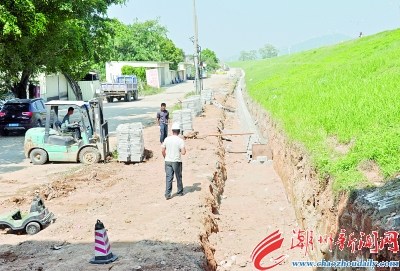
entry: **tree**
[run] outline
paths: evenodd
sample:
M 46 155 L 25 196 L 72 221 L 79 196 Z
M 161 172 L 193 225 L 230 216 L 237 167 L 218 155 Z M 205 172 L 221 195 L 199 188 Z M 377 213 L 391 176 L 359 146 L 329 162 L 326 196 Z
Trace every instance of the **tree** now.
M 257 52 L 256 50 L 252 50 L 250 51 L 242 51 L 240 52 L 239 61 L 245 61 L 256 60 L 257 58 Z
M 120 22 L 114 22 L 113 27 L 116 35 L 113 41 L 112 50 L 112 59 L 120 61 L 164 61 L 171 62 L 171 68 L 176 69 L 179 62 L 183 61 L 184 57 L 184 53 L 182 49 L 177 48 L 173 42 L 167 36 L 167 29 L 160 24 L 158 20 L 150 20 L 143 22 L 136 20 L 133 24 L 125 25 Z
M 161 40 L 161 44 L 160 45 L 162 57 L 161 60 L 165 61 L 170 62 L 170 68 L 173 70 L 177 70 L 179 62 L 182 62 L 184 59 L 184 51 L 181 49 L 176 47 L 172 40 L 166 38 Z
M 142 67 L 135 67 L 128 65 L 124 65 L 121 69 L 122 76 L 123 75 L 135 75 L 143 82 L 147 81 L 146 80 L 146 69 Z
M 262 59 L 277 57 L 279 52 L 277 48 L 270 44 L 267 44 L 263 47 L 259 49 L 259 53 Z
M 213 71 L 215 71 L 219 66 L 219 60 L 217 57 L 215 52 L 207 48 L 201 51 L 201 60 L 202 62 L 207 64 L 207 69 Z
M 93 63 L 106 59 L 110 52 L 106 45 L 113 34 L 109 18 L 105 17 L 109 4 L 122 4 L 126 0 L 98 0 L 94 1 L 78 0 L 55 0 L 51 1 L 31 0 L 3 0 L 0 6 L 0 67 L 1 73 L 0 78 L 5 84 L 7 88 L 11 89 L 17 97 L 24 98 L 26 94 L 26 89 L 32 77 L 40 72 L 62 72 L 69 75 L 71 79 L 75 80 L 79 79 L 88 72 Z

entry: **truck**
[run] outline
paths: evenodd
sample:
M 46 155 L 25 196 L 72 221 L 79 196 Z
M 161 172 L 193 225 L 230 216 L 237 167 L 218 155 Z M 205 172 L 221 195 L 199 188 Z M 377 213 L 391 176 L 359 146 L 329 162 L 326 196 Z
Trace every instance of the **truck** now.
M 119 102 L 123 97 L 126 102 L 130 102 L 132 99 L 137 100 L 138 98 L 138 83 L 136 75 L 126 75 L 122 76 L 117 76 L 112 83 L 101 83 L 101 95 L 106 98 L 107 102 L 112 103 L 116 97 Z

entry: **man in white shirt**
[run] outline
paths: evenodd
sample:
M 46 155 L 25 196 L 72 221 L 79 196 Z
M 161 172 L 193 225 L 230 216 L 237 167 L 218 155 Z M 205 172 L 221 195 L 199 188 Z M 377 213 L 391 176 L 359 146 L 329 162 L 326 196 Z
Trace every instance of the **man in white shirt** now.
M 165 160 L 166 186 L 165 197 L 167 200 L 171 198 L 172 184 L 174 173 L 177 180 L 177 196 L 183 196 L 182 170 L 182 164 L 181 155 L 185 155 L 186 151 L 183 139 L 178 136 L 180 133 L 180 123 L 173 123 L 172 127 L 172 131 L 173 135 L 167 137 L 162 144 L 162 154 Z

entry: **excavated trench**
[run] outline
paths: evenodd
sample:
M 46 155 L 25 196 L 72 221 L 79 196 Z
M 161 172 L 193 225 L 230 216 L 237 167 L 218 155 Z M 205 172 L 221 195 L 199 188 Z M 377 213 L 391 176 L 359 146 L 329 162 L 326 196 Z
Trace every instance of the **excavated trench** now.
M 381 262 L 400 260 L 400 254 L 396 252 L 396 234 L 400 229 L 400 193 L 399 178 L 392 180 L 382 187 L 359 190 L 348 193 L 335 194 L 332 190 L 332 179 L 328 178 L 321 180 L 304 147 L 289 140 L 279 126 L 264 109 L 250 98 L 247 93 L 243 75 L 237 86 L 235 86 L 239 107 L 246 107 L 250 113 L 247 117 L 245 110 L 240 113 L 243 122 L 248 124 L 247 129 L 258 132 L 261 140 L 265 140 L 269 147 L 275 170 L 282 179 L 288 198 L 294 209 L 298 223 L 300 228 L 306 231 L 312 230 L 316 236 L 329 236 L 333 238 L 332 244 L 328 242 L 314 242 L 314 249 L 309 251 L 310 259 L 316 261 L 324 260 L 345 261 L 366 261 L 370 259 Z M 218 225 L 214 216 L 218 212 L 227 176 L 225 161 L 225 150 L 221 136 L 219 137 L 216 153 L 217 159 L 213 176 L 208 187 L 209 191 L 206 201 L 206 210 L 203 217 L 204 232 L 200 235 L 200 239 L 206 259 L 204 270 L 213 271 L 217 269 L 217 263 L 214 257 L 215 250 L 210 243 L 209 236 L 218 232 Z M 348 267 L 332 268 L 322 267 L 314 270 L 353 270 L 400 271 L 398 267 L 372 267 L 364 268 Z M 375 251 L 374 242 L 370 247 L 365 246 L 365 236 L 377 234 L 378 238 L 376 244 L 379 248 Z M 355 238 L 359 243 L 364 239 L 364 247 L 361 246 L 352 251 L 352 246 L 348 241 Z M 222 110 L 218 125 L 219 132 L 223 130 L 226 117 L 224 110 Z M 346 240 L 342 249 L 339 248 L 339 234 L 345 232 Z M 224 105 L 233 91 L 225 96 L 222 103 Z M 394 232 L 392 237 L 388 232 Z
M 200 236 L 200 240 L 206 259 L 204 270 L 209 271 L 215 271 L 217 268 L 217 263 L 214 257 L 215 250 L 209 240 L 209 236 L 214 233 L 218 233 L 218 225 L 214 215 L 218 214 L 221 201 L 221 197 L 224 191 L 224 188 L 227 177 L 225 158 L 225 149 L 223 144 L 222 137 L 218 137 L 218 144 L 216 150 L 216 156 L 215 169 L 212 175 L 212 177 L 208 186 L 208 190 L 206 200 L 206 207 L 202 223 L 205 227 L 204 231 Z M 220 117 L 217 129 L 220 134 L 224 128 L 224 124 L 227 117 L 225 111 L 221 109 Z M 225 95 L 221 104 L 224 106 L 228 100 L 229 96 L 233 94 L 233 90 Z
M 400 232 L 400 183 L 398 178 L 389 182 L 385 186 L 378 188 L 364 189 L 347 193 L 335 194 L 332 190 L 332 179 L 328 178 L 321 180 L 306 151 L 301 145 L 289 141 L 280 127 L 263 108 L 248 96 L 244 80 L 241 80 L 238 88 L 255 123 L 260 136 L 266 139 L 271 152 L 271 157 L 276 171 L 282 179 L 288 198 L 295 210 L 297 221 L 301 228 L 306 231 L 312 230 L 315 234 L 324 235 L 333 235 L 333 247 L 327 242 L 314 242 L 314 250 L 309 250 L 311 259 L 317 261 L 324 259 L 329 260 L 359 261 L 371 259 L 377 261 L 400 261 L 400 254 L 393 250 L 397 250 L 396 244 L 398 240 L 396 233 L 388 234 L 389 231 Z M 372 231 L 380 237 L 366 248 L 366 235 L 373 235 Z M 400 268 L 386 267 L 369 267 L 367 270 L 387 271 L 400 270 Z M 325 267 L 317 270 L 366 270 L 353 267 L 329 268 Z M 346 238 L 344 248 L 340 249 L 338 243 L 339 233 L 344 233 Z M 356 240 L 357 244 L 364 240 L 363 245 L 352 250 L 353 243 L 348 243 L 350 239 Z M 375 247 L 381 243 L 381 249 L 374 251 Z

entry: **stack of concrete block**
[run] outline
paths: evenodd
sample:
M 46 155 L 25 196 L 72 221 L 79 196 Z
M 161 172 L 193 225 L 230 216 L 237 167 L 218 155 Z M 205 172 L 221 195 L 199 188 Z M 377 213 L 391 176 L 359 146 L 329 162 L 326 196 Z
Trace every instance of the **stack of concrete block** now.
M 208 89 L 206 90 L 202 90 L 201 95 L 202 104 L 212 104 L 213 95 L 213 91 Z
M 185 109 L 181 110 L 177 110 L 173 112 L 173 122 L 179 122 L 180 124 L 180 129 L 182 132 L 187 131 L 191 131 L 193 130 L 192 119 L 193 121 L 192 114 L 192 110 L 190 109 Z
M 182 110 L 175 110 L 173 113 L 173 120 L 174 124 L 176 122 L 180 123 L 180 130 L 183 131 L 182 118 Z
M 190 96 L 190 97 L 182 101 L 182 108 L 185 109 L 191 109 L 192 111 L 192 117 L 195 117 L 200 115 L 202 111 L 202 104 L 200 95 L 193 95 L 195 96 Z
M 181 113 L 181 117 L 182 129 L 183 133 L 185 131 L 191 131 L 193 130 L 192 119 L 192 110 L 190 109 L 183 109 Z
M 119 161 L 130 162 L 139 162 L 143 161 L 144 153 L 144 144 L 143 131 L 143 127 L 141 123 L 130 123 L 128 124 L 122 124 L 118 125 L 117 130 L 117 137 L 118 145 L 117 143 L 118 159 Z

